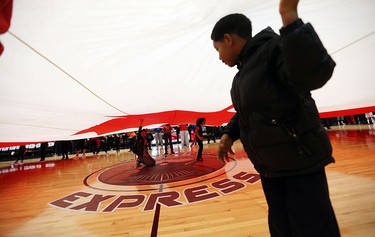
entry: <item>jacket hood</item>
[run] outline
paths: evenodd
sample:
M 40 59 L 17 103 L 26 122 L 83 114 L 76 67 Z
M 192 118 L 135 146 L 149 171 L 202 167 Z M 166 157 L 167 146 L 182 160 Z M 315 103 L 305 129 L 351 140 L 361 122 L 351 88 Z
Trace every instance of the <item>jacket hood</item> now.
M 246 45 L 245 45 L 240 54 L 239 57 L 237 64 L 238 69 L 242 68 L 243 61 L 244 61 L 254 52 L 261 46 L 273 38 L 277 36 L 278 36 L 273 30 L 271 27 L 267 27 L 261 31 L 253 37 L 247 41 Z

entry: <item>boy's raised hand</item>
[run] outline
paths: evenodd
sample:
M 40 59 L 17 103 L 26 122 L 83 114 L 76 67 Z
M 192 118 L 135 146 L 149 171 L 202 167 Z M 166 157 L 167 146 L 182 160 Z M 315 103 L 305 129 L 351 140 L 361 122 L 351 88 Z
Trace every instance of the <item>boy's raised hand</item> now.
M 298 13 L 297 8 L 299 1 L 300 0 L 280 0 L 279 8 L 279 12 L 281 16 L 283 24 L 284 27 L 288 25 L 298 19 Z

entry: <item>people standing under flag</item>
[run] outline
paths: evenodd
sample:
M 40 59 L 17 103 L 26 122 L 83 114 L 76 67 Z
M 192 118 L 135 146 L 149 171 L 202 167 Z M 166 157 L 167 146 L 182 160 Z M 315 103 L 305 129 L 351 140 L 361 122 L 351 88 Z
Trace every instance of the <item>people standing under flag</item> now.
M 163 135 L 162 128 L 159 127 L 154 129 L 154 133 L 155 143 L 156 147 L 163 146 Z
M 81 158 L 79 156 L 81 150 L 82 152 L 82 157 L 81 157 L 82 159 L 86 158 L 86 139 L 78 139 L 80 140 L 76 140 L 75 142 L 76 156 L 72 158 L 75 159 Z
M 41 156 L 40 162 L 44 162 L 45 160 L 46 155 L 48 146 L 48 142 L 43 142 L 42 144 L 41 142 L 40 151 L 40 158 Z
M 171 154 L 174 154 L 173 146 L 172 141 L 172 128 L 170 124 L 165 124 L 165 126 L 163 128 L 163 134 L 165 145 L 165 150 L 164 154 L 167 155 L 168 155 L 168 145 L 170 146 Z
M 19 148 L 17 158 L 15 162 L 14 161 L 13 165 L 23 165 L 24 156 L 25 156 L 27 149 L 26 151 L 26 147 L 25 145 L 21 145 Z
M 180 126 L 179 124 L 180 131 L 181 141 L 181 145 L 182 147 L 187 146 L 189 146 L 189 134 L 187 124 L 181 124 Z

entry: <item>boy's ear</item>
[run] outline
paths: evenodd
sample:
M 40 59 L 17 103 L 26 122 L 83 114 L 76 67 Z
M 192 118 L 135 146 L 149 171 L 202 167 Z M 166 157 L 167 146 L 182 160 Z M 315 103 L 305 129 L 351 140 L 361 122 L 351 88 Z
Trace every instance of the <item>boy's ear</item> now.
M 231 46 L 232 44 L 233 46 L 233 41 L 234 39 L 231 34 L 227 33 L 225 34 L 224 35 L 224 43 Z

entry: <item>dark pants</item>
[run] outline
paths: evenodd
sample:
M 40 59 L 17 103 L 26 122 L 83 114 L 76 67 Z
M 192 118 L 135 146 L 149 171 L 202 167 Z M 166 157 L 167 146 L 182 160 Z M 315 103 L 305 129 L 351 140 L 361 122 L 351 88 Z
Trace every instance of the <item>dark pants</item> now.
M 169 145 L 171 150 L 171 154 L 173 154 L 174 153 L 172 141 L 172 135 L 169 133 L 164 133 L 165 150 L 165 154 L 169 153 L 168 152 L 168 145 Z
M 61 146 L 62 159 L 63 158 L 67 157 L 65 158 L 68 159 L 68 154 L 71 149 L 71 142 L 69 141 L 62 141 Z
M 327 181 L 324 169 L 321 171 L 313 174 L 297 176 L 277 178 L 271 178 L 261 177 L 263 188 L 269 208 L 268 220 L 270 232 L 272 237 L 324 237 L 333 237 L 340 236 L 339 230 L 335 215 L 330 201 Z
M 203 141 L 198 139 L 196 139 L 196 143 L 197 142 L 199 147 L 198 151 L 197 158 L 202 158 L 203 146 Z
M 46 155 L 46 150 L 42 149 L 44 150 L 41 150 L 40 155 L 41 159 L 45 159 Z

